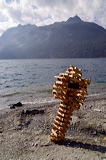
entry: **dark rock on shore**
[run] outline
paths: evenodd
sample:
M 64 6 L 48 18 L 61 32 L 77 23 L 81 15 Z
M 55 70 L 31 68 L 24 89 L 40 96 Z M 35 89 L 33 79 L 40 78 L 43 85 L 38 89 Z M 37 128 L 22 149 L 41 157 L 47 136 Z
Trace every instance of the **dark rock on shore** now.
M 17 103 L 8 105 L 10 106 L 10 109 L 15 109 L 15 107 L 20 107 L 24 105 L 20 102 Z
M 37 114 L 41 114 L 41 115 L 45 113 L 44 110 L 32 109 L 34 110 L 27 110 L 25 111 L 23 110 L 21 115 L 24 115 L 29 116 L 27 115 L 32 116 L 33 116 Z

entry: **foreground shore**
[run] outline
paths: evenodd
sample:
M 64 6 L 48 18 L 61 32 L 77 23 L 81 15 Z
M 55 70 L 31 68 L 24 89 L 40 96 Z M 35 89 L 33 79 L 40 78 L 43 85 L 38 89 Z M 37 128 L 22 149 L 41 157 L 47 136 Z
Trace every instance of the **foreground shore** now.
M 70 160 L 106 160 L 106 140 L 104 139 L 106 136 L 106 93 L 101 95 L 89 96 L 86 100 L 83 106 L 81 106 L 80 110 L 73 112 L 72 121 L 71 121 L 66 134 L 66 142 L 60 144 L 50 143 L 50 135 L 53 121 L 57 112 L 58 108 L 59 102 L 48 104 L 43 105 L 39 104 L 38 105 L 32 104 L 25 104 L 21 107 L 17 107 L 14 109 L 2 110 L 0 113 L 0 160 L 65 160 L 63 159 Z

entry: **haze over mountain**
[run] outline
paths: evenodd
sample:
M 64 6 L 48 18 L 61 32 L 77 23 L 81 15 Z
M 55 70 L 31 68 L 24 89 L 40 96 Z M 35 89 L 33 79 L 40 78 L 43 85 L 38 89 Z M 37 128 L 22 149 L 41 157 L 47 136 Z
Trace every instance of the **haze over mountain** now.
M 6 30 L 0 38 L 0 59 L 8 59 L 35 58 L 93 58 L 106 57 L 106 30 L 102 27 L 94 23 L 86 22 L 82 21 L 78 16 L 76 16 L 72 18 L 71 17 L 65 22 L 55 22 L 54 24 L 43 26 L 38 27 L 35 25 L 28 24 L 24 26 L 20 25 L 17 26 Z

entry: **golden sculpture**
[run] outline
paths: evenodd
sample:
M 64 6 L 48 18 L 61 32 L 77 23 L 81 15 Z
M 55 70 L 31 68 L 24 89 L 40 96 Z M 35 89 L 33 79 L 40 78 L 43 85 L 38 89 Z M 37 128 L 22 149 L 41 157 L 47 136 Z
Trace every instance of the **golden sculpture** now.
M 82 78 L 82 74 L 81 69 L 79 69 L 71 65 L 70 66 L 65 73 L 60 73 L 59 76 L 55 76 L 55 77 L 57 80 L 53 86 L 53 90 L 52 93 L 53 93 L 55 98 L 61 100 L 57 114 L 53 124 L 53 126 L 50 140 L 53 142 L 65 141 L 65 135 L 69 122 L 71 119 L 72 113 L 74 110 L 78 110 L 83 103 L 83 102 L 85 99 L 84 95 L 87 95 L 87 84 L 88 86 L 91 82 L 91 80 L 90 79 Z

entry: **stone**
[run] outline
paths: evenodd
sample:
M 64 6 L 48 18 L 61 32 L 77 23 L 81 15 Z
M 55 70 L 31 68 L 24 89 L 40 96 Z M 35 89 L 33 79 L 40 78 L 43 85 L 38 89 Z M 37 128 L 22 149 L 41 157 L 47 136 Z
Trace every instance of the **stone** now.
M 8 105 L 10 106 L 10 109 L 15 109 L 15 107 L 22 107 L 22 103 L 20 102 L 17 103 Z

